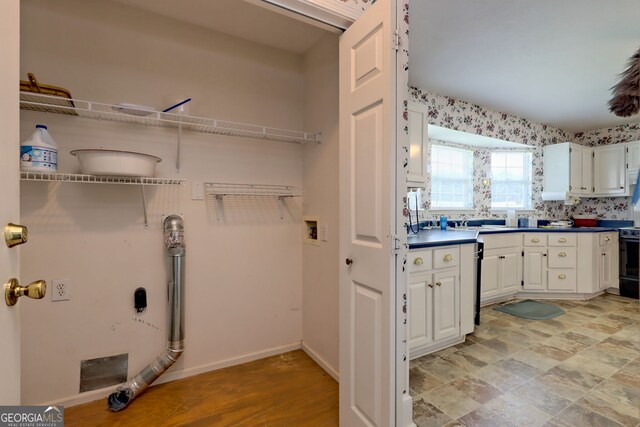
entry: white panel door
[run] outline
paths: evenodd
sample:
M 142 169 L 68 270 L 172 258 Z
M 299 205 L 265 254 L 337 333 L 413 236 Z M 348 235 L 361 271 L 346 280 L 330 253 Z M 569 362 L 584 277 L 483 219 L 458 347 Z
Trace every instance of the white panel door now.
M 521 255 L 519 251 L 516 253 L 506 253 L 501 256 L 499 274 L 499 281 L 501 285 L 501 291 L 506 294 L 516 292 L 520 289 L 520 271 L 519 267 Z
M 392 43 L 396 20 L 396 0 L 378 0 L 341 36 L 339 45 L 340 57 L 340 173 L 341 206 L 340 210 L 341 230 L 340 253 L 343 264 L 340 280 L 340 424 L 346 426 L 382 426 L 393 425 L 395 421 L 395 296 L 395 257 L 392 244 L 394 224 L 396 177 L 396 52 Z
M 523 287 L 524 290 L 528 291 L 535 290 L 533 291 L 545 290 L 546 288 L 547 248 L 532 247 L 524 248 L 523 279 L 524 282 Z
M 434 340 L 441 340 L 458 337 L 460 334 L 460 325 L 459 321 L 460 317 L 458 313 L 459 307 L 459 292 L 458 271 L 448 271 L 450 272 L 434 273 L 433 301 L 434 323 Z
M 0 69 L 0 180 L 2 192 L 2 200 L 0 204 L 0 229 L 10 222 L 19 223 L 19 98 L 18 92 L 19 84 L 19 27 L 20 17 L 19 0 L 2 0 L 0 4 L 0 14 L 2 21 L 0 28 L 0 56 L 2 65 Z M 20 354 L 19 321 L 18 311 L 21 301 L 16 306 L 8 307 L 2 297 L 0 301 L 0 342 L 2 346 L 0 353 L 0 405 L 16 405 L 20 403 Z M 19 278 L 19 249 L 15 247 L 10 249 L 1 241 L 0 246 L 0 284 L 4 284 L 9 278 Z
M 593 148 L 582 147 L 581 152 L 582 161 L 581 184 L 581 194 L 593 194 Z
M 409 281 L 409 347 L 412 348 L 429 344 L 433 339 L 433 324 L 432 320 L 433 314 L 433 287 L 432 274 L 428 273 L 424 274 L 411 274 Z
M 498 295 L 498 255 L 489 253 L 487 253 L 483 258 L 481 272 L 481 299 L 487 299 Z
M 582 147 L 578 146 L 574 144 L 570 144 L 570 185 L 569 190 L 573 193 L 581 193 L 582 181 Z
M 626 147 L 622 144 L 615 144 L 594 149 L 594 185 L 596 194 L 625 194 L 626 163 L 625 161 Z

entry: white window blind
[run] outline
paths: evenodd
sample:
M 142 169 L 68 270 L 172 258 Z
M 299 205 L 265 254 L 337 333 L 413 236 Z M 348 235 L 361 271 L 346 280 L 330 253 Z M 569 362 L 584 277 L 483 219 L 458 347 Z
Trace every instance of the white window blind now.
M 473 151 L 464 149 L 438 145 L 432 145 L 431 150 L 431 209 L 469 209 L 473 208 Z
M 492 174 L 491 195 L 491 209 L 509 208 L 522 209 L 531 209 L 532 205 L 532 154 L 529 152 L 491 152 L 491 170 Z

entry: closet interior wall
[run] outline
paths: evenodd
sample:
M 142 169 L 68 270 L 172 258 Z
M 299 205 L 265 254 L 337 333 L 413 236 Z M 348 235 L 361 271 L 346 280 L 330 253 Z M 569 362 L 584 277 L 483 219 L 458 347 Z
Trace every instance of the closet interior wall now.
M 162 157 L 156 176 L 188 179 L 189 186 L 147 188 L 150 227 L 144 229 L 139 187 L 128 186 L 23 182 L 21 186 L 22 222 L 30 227 L 30 242 L 21 249 L 22 280 L 65 278 L 71 282 L 71 300 L 62 302 L 41 301 L 21 304 L 22 340 L 22 404 L 53 402 L 69 405 L 104 397 L 112 388 L 79 394 L 80 361 L 128 352 L 128 369 L 131 376 L 153 359 L 166 342 L 166 269 L 161 227 L 162 214 L 177 213 L 184 215 L 188 255 L 185 284 L 186 334 L 184 355 L 159 382 L 167 381 L 293 349 L 307 336 L 310 348 L 335 371 L 338 365 L 337 268 L 337 35 L 326 38 L 304 56 L 261 45 L 104 0 L 33 0 L 21 3 L 21 78 L 33 71 L 41 82 L 68 88 L 75 98 L 112 103 L 126 102 L 161 107 L 171 98 L 193 97 L 189 114 L 290 129 L 322 131 L 326 144 L 305 147 L 295 144 L 194 133 L 182 134 L 182 166 L 179 173 L 175 170 L 176 130 L 164 129 L 21 111 L 21 139 L 27 139 L 37 123 L 47 124 L 59 147 L 59 171 L 78 172 L 77 160 L 68 153 L 71 149 L 99 147 L 143 152 Z M 214 200 L 191 200 L 191 181 L 292 185 L 305 191 L 305 198 L 287 199 L 283 220 L 273 199 L 225 200 L 222 220 L 216 220 Z M 320 216 L 329 224 L 329 243 L 312 248 L 302 245 L 302 212 Z M 148 290 L 148 308 L 141 314 L 134 313 L 132 292 L 140 286 Z M 325 68 L 320 67 L 326 57 L 334 61 Z M 327 82 L 308 82 L 329 76 Z

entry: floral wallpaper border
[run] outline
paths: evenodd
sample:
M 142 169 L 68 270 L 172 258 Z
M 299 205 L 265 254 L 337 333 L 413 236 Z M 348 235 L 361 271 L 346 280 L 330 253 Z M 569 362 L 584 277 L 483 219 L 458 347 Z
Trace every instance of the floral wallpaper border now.
M 542 146 L 568 141 L 590 146 L 597 146 L 636 140 L 640 140 L 640 123 L 624 125 L 582 133 L 572 134 L 551 126 L 521 118 L 516 116 L 487 109 L 478 105 L 446 96 L 434 94 L 415 87 L 409 87 L 411 99 L 427 106 L 429 123 L 440 126 L 475 134 L 492 137 L 525 144 L 533 147 L 533 212 L 523 212 L 517 216 L 544 219 L 559 219 L 570 218 L 573 214 L 588 213 L 596 214 L 602 219 L 631 219 L 629 197 L 599 198 L 585 198 L 576 206 L 566 206 L 560 202 L 544 202 L 541 198 L 543 179 L 543 169 Z M 475 212 L 466 213 L 455 216 L 463 219 L 474 218 L 504 218 L 504 214 L 493 213 L 489 210 L 490 202 L 490 193 L 480 183 L 490 169 L 490 156 L 488 150 L 477 150 L 474 154 L 474 200 Z M 426 209 L 429 205 L 428 194 L 423 199 Z

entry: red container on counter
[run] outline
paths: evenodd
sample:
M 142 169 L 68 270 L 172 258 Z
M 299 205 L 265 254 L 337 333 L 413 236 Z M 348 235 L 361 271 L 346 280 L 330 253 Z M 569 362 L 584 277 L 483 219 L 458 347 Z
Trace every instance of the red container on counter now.
M 575 215 L 574 217 L 573 215 L 574 226 L 579 227 L 596 227 L 598 222 L 597 217 L 596 215 Z

